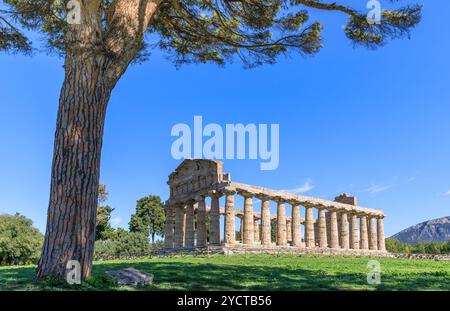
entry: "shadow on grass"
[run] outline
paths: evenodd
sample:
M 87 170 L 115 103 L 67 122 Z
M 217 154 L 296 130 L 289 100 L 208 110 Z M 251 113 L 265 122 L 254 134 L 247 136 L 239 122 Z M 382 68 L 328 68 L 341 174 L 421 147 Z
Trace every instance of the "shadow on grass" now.
M 366 273 L 341 273 L 329 274 L 322 270 L 276 267 L 203 264 L 173 263 L 153 263 L 144 262 L 131 264 L 134 268 L 154 274 L 154 285 L 144 289 L 149 290 L 162 290 L 166 289 L 179 290 L 356 290 L 450 290 L 449 274 L 441 272 L 423 274 L 415 273 L 382 275 L 382 284 L 374 286 L 368 285 Z M 96 273 L 128 267 L 129 265 L 120 263 L 96 266 Z
M 131 267 L 154 274 L 154 284 L 137 290 L 244 290 L 380 290 L 450 290 L 450 280 L 447 272 L 424 273 L 394 273 L 382 275 L 382 281 L 380 285 L 372 286 L 367 284 L 365 273 L 327 273 L 322 270 L 317 270 L 279 267 L 228 265 L 219 265 L 206 263 L 196 264 L 185 263 L 151 262 L 143 262 L 103 263 L 95 265 L 93 277 L 82 285 L 73 287 L 62 283 L 33 283 L 34 268 L 13 268 L 0 270 L 0 290 L 113 290 L 132 289 L 113 285 L 104 278 L 104 271 L 122 269 Z

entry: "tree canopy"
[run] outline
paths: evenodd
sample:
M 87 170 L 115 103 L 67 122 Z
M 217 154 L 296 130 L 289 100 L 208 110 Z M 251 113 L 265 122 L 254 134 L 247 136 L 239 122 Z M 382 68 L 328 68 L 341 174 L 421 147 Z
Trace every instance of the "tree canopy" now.
M 422 5 L 409 5 L 393 10 L 383 9 L 381 15 L 381 24 L 369 24 L 366 19 L 367 13 L 334 1 L 310 0 L 139 0 L 75 0 L 70 1 L 56 0 L 3 0 L 3 5 L 0 9 L 0 51 L 4 51 L 30 53 L 34 48 L 26 30 L 37 31 L 43 35 L 50 50 L 64 54 L 71 42 L 66 35 L 69 28 L 64 19 L 75 1 L 81 3 L 81 14 L 94 14 L 98 23 L 96 31 L 101 33 L 96 36 L 90 48 L 110 57 L 117 57 L 124 51 L 116 46 L 124 45 L 117 37 L 128 38 L 133 47 L 139 46 L 140 52 L 134 56 L 134 61 L 145 59 L 150 48 L 159 48 L 166 51 L 171 59 L 178 65 L 185 63 L 203 63 L 210 62 L 222 64 L 233 60 L 236 55 L 247 66 L 251 66 L 275 62 L 278 55 L 293 51 L 303 54 L 313 54 L 319 52 L 322 47 L 322 23 L 318 21 L 310 21 L 310 10 L 337 11 L 347 15 L 347 23 L 343 29 L 347 37 L 356 45 L 374 48 L 384 45 L 388 40 L 408 36 L 411 29 L 420 23 Z M 135 3 L 144 9 L 151 2 L 157 8 L 145 29 L 139 29 L 150 36 L 136 36 L 136 41 L 129 32 L 135 22 L 130 16 L 124 19 L 122 10 L 124 2 Z M 146 11 L 136 16 L 144 22 Z M 400 0 L 389 0 L 394 3 Z
M 99 190 L 98 203 L 96 219 L 96 227 L 95 240 L 106 240 L 114 233 L 114 229 L 112 227 L 110 222 L 111 218 L 111 214 L 115 209 L 107 205 L 103 205 L 108 199 L 108 193 L 104 184 L 100 184 L 98 188 Z
M 11 264 L 25 264 L 36 263 L 39 257 L 41 248 L 43 243 L 43 236 L 37 228 L 33 227 L 32 221 L 21 214 L 10 215 L 5 214 L 0 216 L 0 265 Z
M 153 243 L 156 234 L 163 236 L 164 230 L 165 217 L 165 213 L 164 206 L 159 196 L 155 196 L 151 195 L 138 200 L 136 206 L 136 211 L 131 217 L 129 224 L 130 232 L 140 232 L 144 233 L 147 237 L 151 236 Z

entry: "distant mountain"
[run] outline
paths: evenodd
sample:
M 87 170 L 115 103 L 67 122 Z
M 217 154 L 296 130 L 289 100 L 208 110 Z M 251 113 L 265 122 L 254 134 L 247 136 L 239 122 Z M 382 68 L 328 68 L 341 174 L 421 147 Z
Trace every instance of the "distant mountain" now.
M 416 244 L 420 242 L 441 242 L 450 241 L 450 216 L 437 219 L 426 221 L 422 223 L 410 227 L 398 233 L 391 237 L 392 238 L 412 245 Z

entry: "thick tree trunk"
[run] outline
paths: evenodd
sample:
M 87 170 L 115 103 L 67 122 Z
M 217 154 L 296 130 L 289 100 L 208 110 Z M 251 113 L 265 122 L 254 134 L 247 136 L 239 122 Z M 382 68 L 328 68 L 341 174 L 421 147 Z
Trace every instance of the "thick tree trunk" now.
M 61 91 L 55 137 L 48 218 L 44 245 L 37 272 L 37 279 L 49 276 L 56 277 L 65 277 L 67 261 L 76 260 L 81 264 L 81 275 L 84 279 L 91 274 L 94 243 L 95 239 L 95 228 L 101 153 L 103 132 L 106 108 L 110 97 L 111 90 L 105 77 L 104 62 L 103 58 L 91 56 L 87 55 L 67 55 L 65 63 L 65 79 Z
M 65 277 L 68 261 L 78 261 L 81 267 L 80 276 L 84 279 L 91 274 L 95 232 L 95 226 L 103 131 L 106 109 L 113 88 L 140 49 L 144 34 L 151 17 L 155 13 L 157 6 L 156 0 L 118 0 L 109 8 L 107 19 L 107 30 L 103 29 L 102 11 L 98 1 L 81 0 L 81 20 L 79 24 L 69 25 L 65 35 L 66 50 L 65 71 L 65 78 L 61 92 L 56 129 L 47 225 L 44 244 L 36 275 L 38 279 L 46 277 Z

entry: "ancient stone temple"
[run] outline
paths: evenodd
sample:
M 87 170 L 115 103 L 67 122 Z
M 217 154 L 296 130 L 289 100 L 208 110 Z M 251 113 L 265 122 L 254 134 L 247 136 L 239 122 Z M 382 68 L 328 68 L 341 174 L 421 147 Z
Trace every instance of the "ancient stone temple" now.
M 378 255 L 386 254 L 383 224 L 384 212 L 359 206 L 356 198 L 347 194 L 340 195 L 333 201 L 293 194 L 288 192 L 269 189 L 230 181 L 230 174 L 222 172 L 222 162 L 211 160 L 187 159 L 169 176 L 170 198 L 166 207 L 165 246 L 168 250 L 186 250 L 210 248 L 221 249 L 225 252 L 281 252 Z M 236 207 L 235 196 L 243 196 L 243 208 Z M 270 201 L 277 203 L 276 214 L 270 215 Z M 275 241 L 271 237 L 271 224 L 275 224 L 276 236 Z M 224 196 L 224 207 L 220 206 L 220 198 Z M 240 227 L 236 228 L 236 218 L 240 218 Z M 258 206 L 254 206 L 255 198 L 259 202 Z M 240 239 L 236 239 L 238 231 Z M 289 216 L 286 210 L 290 210 Z

